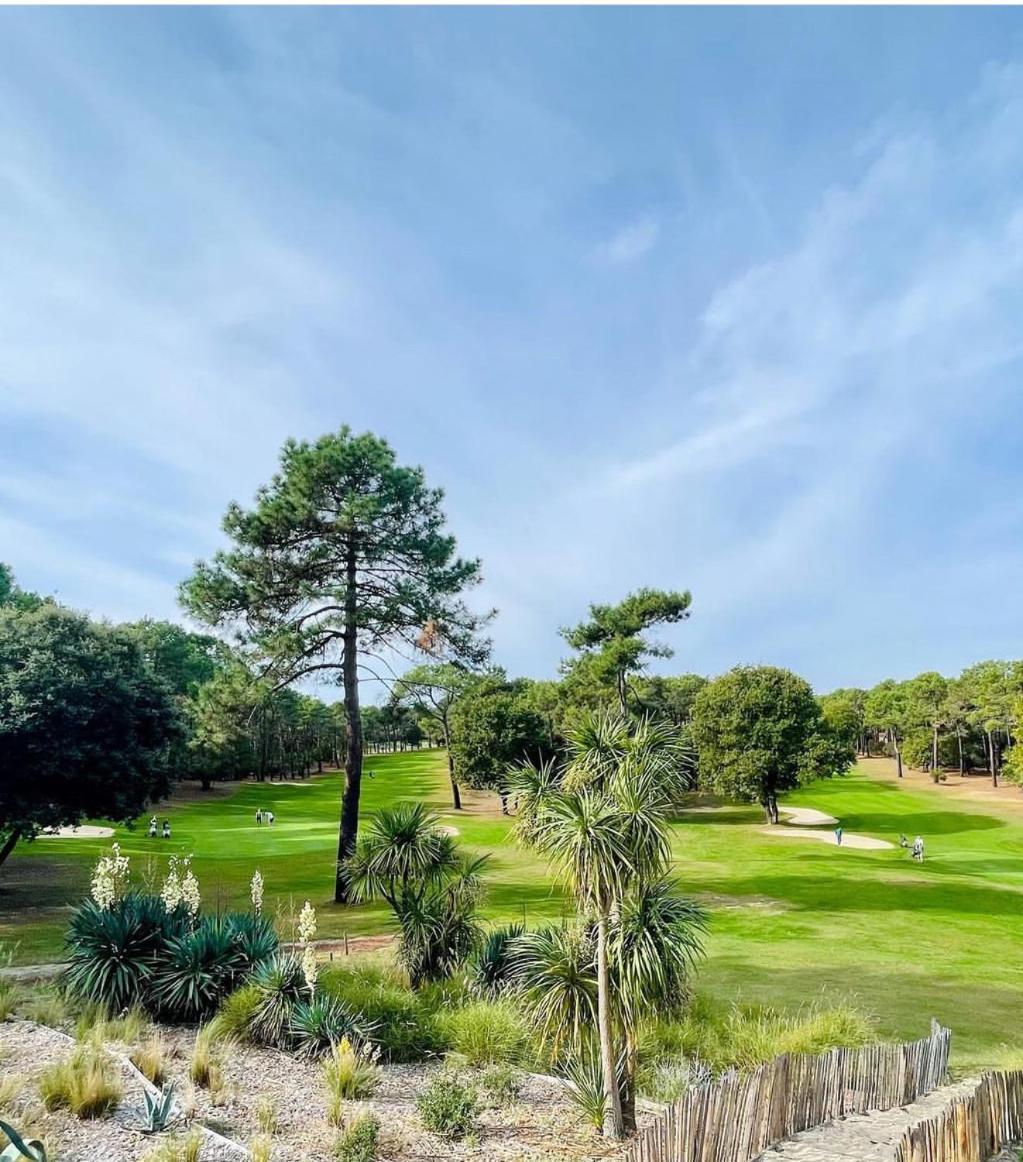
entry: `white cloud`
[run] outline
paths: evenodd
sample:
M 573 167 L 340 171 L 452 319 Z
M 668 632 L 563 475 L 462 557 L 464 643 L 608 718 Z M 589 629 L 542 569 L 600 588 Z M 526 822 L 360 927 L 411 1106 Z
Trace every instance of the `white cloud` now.
M 652 250 L 658 239 L 660 232 L 659 223 L 652 217 L 644 216 L 626 225 L 612 237 L 597 248 L 596 255 L 598 262 L 608 265 L 625 265 L 636 261 Z

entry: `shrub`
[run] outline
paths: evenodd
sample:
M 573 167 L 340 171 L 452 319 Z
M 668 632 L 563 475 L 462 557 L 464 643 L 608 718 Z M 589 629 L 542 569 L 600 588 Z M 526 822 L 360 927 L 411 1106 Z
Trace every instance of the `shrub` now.
M 263 963 L 253 973 L 250 984 L 259 992 L 259 1000 L 250 1022 L 249 1033 L 254 1040 L 270 1045 L 281 1047 L 286 1045 L 294 1006 L 308 994 L 300 959 L 292 955 L 278 954 L 273 959 Z
M 308 1001 L 300 1001 L 293 1007 L 289 1031 L 292 1045 L 301 1056 L 312 1058 L 322 1057 L 344 1038 L 361 1043 L 367 1040 L 372 1027 L 344 1002 L 331 994 L 321 994 Z
M 278 941 L 269 920 L 241 914 L 193 918 L 182 904 L 169 910 L 161 896 L 130 893 L 103 909 L 89 899 L 74 913 L 67 937 L 68 952 L 67 987 L 76 1000 L 98 1002 L 114 1013 L 138 1004 L 153 1014 L 175 1021 L 191 1021 L 207 1017 L 245 975 L 275 953 Z
M 492 999 L 513 987 L 516 978 L 515 961 L 513 956 L 514 944 L 524 933 L 524 925 L 512 924 L 497 928 L 487 933 L 470 963 L 467 975 L 471 989 L 479 996 Z
M 220 922 L 201 923 L 192 931 L 169 939 L 161 955 L 151 1003 L 162 1019 L 179 1022 L 191 1022 L 203 1020 L 214 1012 L 222 998 L 228 994 L 245 970 L 246 963 L 228 927 Z
M 272 1138 L 267 1134 L 261 1133 L 250 1140 L 248 1148 L 251 1162 L 270 1162 L 273 1146 Z
M 17 1007 L 18 1014 L 27 1020 L 53 1028 L 59 1028 L 68 1018 L 68 1003 L 63 993 L 56 988 L 44 986 L 31 990 Z
M 75 1039 L 81 1042 L 90 1041 L 101 1045 L 104 1041 L 119 1041 L 129 1045 L 139 1042 L 148 1030 L 149 1026 L 145 1013 L 138 1006 L 134 1006 L 121 1017 L 111 1018 L 105 1006 L 97 1002 L 88 1002 L 80 1011 L 75 1024 Z
M 6 979 L 0 979 L 0 1021 L 5 1021 L 17 1010 L 21 996 L 21 991 L 13 981 Z
M 440 1029 L 451 1050 L 461 1055 L 470 1065 L 483 1065 L 503 1061 L 513 1063 L 521 1062 L 527 1054 L 530 1036 L 529 1027 L 521 1013 L 507 1001 L 476 1001 L 461 1008 L 439 1013 L 437 1018 Z
M 331 967 L 320 972 L 319 995 L 332 995 L 345 1002 L 352 1010 L 361 1014 L 367 1028 L 372 1030 L 373 1041 L 379 1045 L 384 1059 L 393 1063 L 406 1063 L 419 1061 L 443 1051 L 445 1044 L 434 1015 L 428 1007 L 428 999 L 418 996 L 392 974 L 377 968 L 365 967 L 356 969 Z
M 257 1104 L 255 1111 L 256 1122 L 261 1134 L 270 1136 L 276 1132 L 278 1124 L 278 1118 L 276 1106 L 272 1100 L 264 1097 Z
M 152 1036 L 146 1041 L 136 1045 L 129 1054 L 129 1059 L 149 1081 L 158 1086 L 163 1084 L 167 1077 L 168 1071 L 168 1061 L 166 1048 L 160 1036 Z
M 503 1063 L 492 1065 L 484 1071 L 480 1079 L 480 1084 L 490 1103 L 497 1106 L 505 1106 L 514 1103 L 522 1091 L 523 1073 L 510 1064 Z
M 425 1128 L 449 1140 L 461 1139 L 476 1132 L 479 1099 L 475 1089 L 458 1074 L 445 1070 L 434 1076 L 417 1099 L 417 1110 Z
M 139 1162 L 199 1162 L 203 1145 L 203 1132 L 197 1128 L 184 1135 L 168 1138 L 142 1156 Z
M 143 1128 L 143 1133 L 158 1133 L 164 1131 L 167 1127 L 173 1114 L 174 1106 L 174 1084 L 170 1084 L 153 1094 L 148 1090 L 144 1090 L 143 1095 L 145 1120 Z
M 215 1024 L 212 1022 L 198 1029 L 189 1063 L 189 1079 L 195 1084 L 209 1089 L 212 1095 L 223 1090 L 223 1082 L 222 1055 L 230 1050 L 232 1039 L 219 1036 Z
M 123 1095 L 119 1071 L 106 1054 L 90 1045 L 83 1045 L 75 1048 L 69 1057 L 45 1069 L 40 1078 L 40 1092 L 45 1108 L 49 1111 L 67 1107 L 78 1118 L 87 1119 L 103 1117 L 116 1106 Z
M 115 1012 L 142 1002 L 155 975 L 168 938 L 185 934 L 187 922 L 185 912 L 180 908 L 168 913 L 160 897 L 130 893 L 105 910 L 90 899 L 84 902 L 73 915 L 66 940 L 68 947 L 67 988 L 79 1000 L 100 1002 Z
M 333 1048 L 322 1069 L 328 1092 L 328 1121 L 333 1125 L 341 1125 L 344 1100 L 368 1098 L 375 1092 L 380 1079 L 380 1071 L 377 1066 L 374 1052 L 365 1048 L 357 1049 L 345 1038 Z
M 380 1126 L 379 1121 L 369 1113 L 361 1113 L 351 1120 L 346 1126 L 339 1137 L 335 1151 L 337 1162 L 375 1162 Z
M 580 1052 L 572 1054 L 564 1063 L 564 1073 L 569 1084 L 567 1092 L 569 1099 L 588 1123 L 598 1129 L 602 1128 L 604 1118 L 605 1100 L 603 1081 L 603 1072 L 599 1054 L 588 1047 L 584 1047 Z
M 215 1029 L 214 1036 L 246 1040 L 250 1039 L 252 1024 L 263 998 L 263 993 L 257 986 L 248 983 L 231 993 L 223 1002 L 211 1025 Z

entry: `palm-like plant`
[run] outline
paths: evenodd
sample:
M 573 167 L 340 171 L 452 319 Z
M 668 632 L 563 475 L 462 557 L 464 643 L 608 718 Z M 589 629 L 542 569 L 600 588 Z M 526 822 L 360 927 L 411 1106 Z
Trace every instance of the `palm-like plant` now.
M 583 927 L 576 926 L 566 928 L 546 927 L 525 934 L 515 941 L 512 957 L 515 977 L 528 1006 L 541 1043 L 549 1047 L 551 1058 L 556 1062 L 565 1062 L 580 1057 L 588 1030 L 592 1029 L 597 1019 L 597 1002 L 595 948 L 591 933 Z
M 521 770 L 516 777 L 527 792 L 520 803 L 520 838 L 548 856 L 562 871 L 576 897 L 583 915 L 593 921 L 599 1054 L 605 1096 L 604 1135 L 620 1139 L 624 1126 L 615 1041 L 620 1030 L 625 1043 L 626 1077 L 630 1077 L 629 1048 L 634 1044 L 635 1016 L 642 1004 L 643 971 L 662 950 L 668 959 L 649 979 L 659 988 L 677 980 L 695 930 L 681 927 L 682 912 L 668 902 L 675 899 L 661 884 L 670 857 L 666 820 L 685 768 L 684 745 L 671 725 L 645 719 L 635 724 L 619 712 L 604 712 L 586 717 L 569 739 L 568 755 L 561 776 L 537 768 L 531 781 Z M 648 920 L 660 922 L 649 943 L 643 942 L 633 925 Z M 629 1122 L 632 1102 L 631 1085 L 627 1088 Z M 654 946 L 663 939 L 664 949 Z
M 470 859 L 460 854 L 456 841 L 421 804 L 405 804 L 377 813 L 363 831 L 353 855 L 344 869 L 351 898 L 362 901 L 380 896 L 389 904 L 399 927 L 398 955 L 414 987 L 425 981 L 447 978 L 466 960 L 482 939 L 483 931 L 478 916 L 486 857 Z

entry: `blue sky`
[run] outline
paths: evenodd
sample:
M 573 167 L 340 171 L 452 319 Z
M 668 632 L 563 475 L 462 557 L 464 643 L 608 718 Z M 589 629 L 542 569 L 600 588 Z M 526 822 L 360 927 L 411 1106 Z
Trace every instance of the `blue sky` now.
M 272 474 L 280 443 L 348 425 L 377 431 L 446 490 L 450 522 L 465 552 L 484 558 L 483 602 L 499 606 L 495 656 L 513 672 L 550 676 L 564 652 L 556 628 L 640 585 L 692 588 L 693 619 L 665 635 L 678 650 L 671 668 L 716 673 L 740 661 L 787 664 L 822 689 L 1023 653 L 1023 393 L 1023 13 L 1010 9 L 405 9 L 0 10 L 0 549 L 23 583 L 114 619 L 177 615 L 176 582 L 220 543 L 219 516 Z

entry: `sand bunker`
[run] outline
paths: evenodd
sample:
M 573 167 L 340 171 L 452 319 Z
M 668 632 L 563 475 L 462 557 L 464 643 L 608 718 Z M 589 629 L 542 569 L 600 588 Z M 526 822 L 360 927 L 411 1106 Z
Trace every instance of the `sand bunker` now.
M 811 808 L 789 807 L 783 806 L 779 808 L 781 815 L 785 816 L 786 824 L 796 826 L 829 826 L 833 827 L 838 823 L 835 818 L 821 811 Z
M 114 836 L 114 828 L 108 827 L 85 825 L 74 827 L 67 826 L 56 829 L 48 829 L 40 832 L 38 838 L 42 839 L 87 838 L 108 838 Z
M 810 839 L 829 844 L 834 847 L 838 847 L 834 832 L 809 830 L 801 827 L 776 826 L 766 826 L 760 829 L 763 834 L 800 839 Z M 841 847 L 871 850 L 891 849 L 894 845 L 887 841 L 865 836 L 844 832 Z

